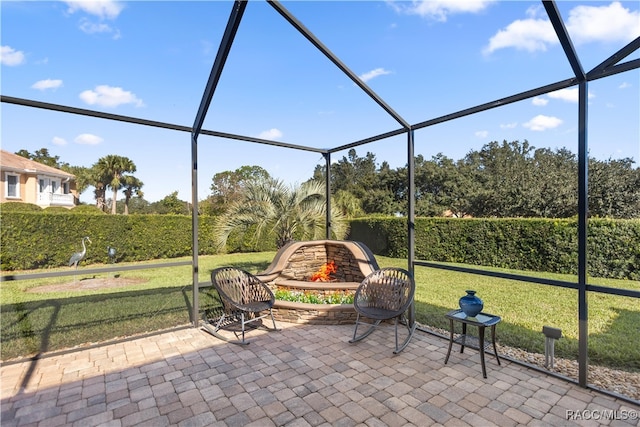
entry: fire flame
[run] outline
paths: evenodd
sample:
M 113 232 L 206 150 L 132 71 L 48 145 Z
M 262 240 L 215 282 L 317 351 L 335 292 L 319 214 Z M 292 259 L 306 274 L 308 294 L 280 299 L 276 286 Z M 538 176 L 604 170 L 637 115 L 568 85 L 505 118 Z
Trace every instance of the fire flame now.
M 334 261 L 330 261 L 320 267 L 318 271 L 311 276 L 311 281 L 327 282 L 331 280 L 330 274 L 337 272 L 337 267 Z

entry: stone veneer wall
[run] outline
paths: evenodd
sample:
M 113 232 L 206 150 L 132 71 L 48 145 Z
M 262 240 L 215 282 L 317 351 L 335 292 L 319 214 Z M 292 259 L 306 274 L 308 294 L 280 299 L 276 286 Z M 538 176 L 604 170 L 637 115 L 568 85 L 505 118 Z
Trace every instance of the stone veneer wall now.
M 329 324 L 333 325 L 340 324 L 355 324 L 357 314 L 352 304 L 333 305 L 325 304 L 310 304 L 276 300 L 276 303 L 273 308 L 273 314 L 276 321 L 301 324 Z
M 337 272 L 331 275 L 339 282 L 361 282 L 364 277 L 353 254 L 349 249 L 342 245 L 324 244 L 302 246 L 298 249 L 289 257 L 286 265 L 280 274 L 280 278 L 291 280 L 308 281 L 313 274 L 319 270 L 321 266 L 333 260 L 337 267 Z

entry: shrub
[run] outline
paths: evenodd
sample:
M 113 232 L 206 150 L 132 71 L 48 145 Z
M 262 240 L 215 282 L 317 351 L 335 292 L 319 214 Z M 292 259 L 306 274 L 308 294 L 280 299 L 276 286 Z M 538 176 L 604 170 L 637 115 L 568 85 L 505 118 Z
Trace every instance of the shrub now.
M 78 214 L 101 214 L 105 215 L 107 214 L 94 205 L 78 205 L 71 210 L 71 213 Z
M 59 206 L 49 206 L 51 207 L 46 207 L 43 211 L 47 213 L 68 213 L 72 210 L 67 208 Z
M 45 210 L 37 213 L 31 212 L 4 212 L 0 224 L 2 246 L 0 266 L 4 270 L 15 270 L 60 267 L 67 265 L 71 254 L 81 249 L 80 242 L 83 237 L 88 236 L 92 242 L 88 247 L 86 256 L 82 263 L 108 263 L 107 246 L 117 248 L 118 262 L 126 262 L 173 258 L 192 255 L 192 217 L 185 215 L 108 215 L 98 214 L 93 209 L 91 214 L 79 214 L 72 211 L 50 213 Z M 214 217 L 199 216 L 199 255 L 216 254 L 212 236 Z M 270 247 L 275 248 L 273 242 Z
M 43 209 L 37 205 L 29 203 L 15 202 L 5 202 L 0 204 L 0 212 L 41 212 Z
M 109 263 L 106 247 L 110 246 L 118 249 L 118 262 L 174 258 L 192 255 L 192 217 L 185 215 L 105 215 L 92 206 L 83 207 L 93 214 L 79 214 L 76 209 L 52 212 L 35 206 L 38 212 L 19 210 L 32 208 L 10 206 L 10 211 L 3 211 L 0 225 L 2 248 L 0 265 L 3 270 L 45 268 L 66 266 L 71 254 L 79 250 L 81 237 L 88 236 L 92 239 L 84 263 Z M 417 218 L 415 222 L 415 259 L 564 274 L 576 274 L 578 265 L 577 219 L 471 219 Z M 593 277 L 640 280 L 640 220 L 590 219 L 588 229 L 588 274 Z M 351 221 L 348 239 L 362 242 L 370 248 L 374 254 L 396 258 L 407 258 L 407 218 L 379 217 L 355 219 Z M 224 252 L 275 251 L 275 240 L 270 236 L 255 242 L 250 232 L 241 237 L 231 234 Z M 214 246 L 213 231 L 216 217 L 200 215 L 198 245 L 200 255 L 215 254 L 218 249 Z
M 415 218 L 415 258 L 421 260 L 458 263 L 534 271 L 568 274 L 577 274 L 578 264 L 578 219 L 475 219 Z M 640 220 L 615 220 L 594 218 L 589 220 L 587 241 L 589 275 L 596 277 L 640 280 L 640 272 L 637 268 L 640 263 Z M 349 239 L 364 242 L 375 254 L 398 258 L 407 258 L 407 218 L 365 218 L 352 221 Z

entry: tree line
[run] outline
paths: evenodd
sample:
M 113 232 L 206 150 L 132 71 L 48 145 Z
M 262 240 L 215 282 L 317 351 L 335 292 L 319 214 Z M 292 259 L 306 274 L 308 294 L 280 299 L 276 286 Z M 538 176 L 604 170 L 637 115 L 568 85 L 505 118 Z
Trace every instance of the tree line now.
M 132 174 L 137 170 L 135 163 L 127 157 L 116 155 L 108 155 L 101 158 L 90 167 L 72 166 L 65 162 L 61 162 L 59 156 L 51 155 L 45 147 L 32 153 L 23 149 L 15 153 L 18 155 L 73 174 L 76 178 L 76 188 L 79 195 L 90 187 L 94 187 L 94 198 L 96 202 L 96 206 L 100 211 L 105 211 L 109 208 L 112 214 L 117 213 L 117 199 L 118 191 L 122 190 L 124 195 L 124 214 L 128 213 L 129 202 L 134 197 L 143 197 L 141 189 L 144 184 Z M 106 195 L 107 190 L 111 190 L 112 196 L 109 203 Z
M 426 160 L 422 155 L 415 156 L 415 212 L 417 216 L 488 217 L 521 217 L 568 218 L 578 214 L 578 157 L 566 148 L 553 150 L 546 148 L 537 149 L 526 141 L 493 141 L 457 160 L 440 154 Z M 368 152 L 362 158 L 353 149 L 331 166 L 332 207 L 346 217 L 373 215 L 407 215 L 408 170 L 406 165 L 394 169 L 385 161 L 378 165 L 375 154 Z M 136 171 L 135 163 L 126 157 L 111 155 L 101 158 L 90 168 L 69 166 L 43 148 L 32 154 L 25 150 L 15 153 L 76 175 L 79 194 L 93 185 L 98 209 L 115 213 L 160 213 L 191 214 L 191 203 L 178 199 L 176 190 L 154 204 L 144 200 L 143 183 L 132 174 Z M 588 207 L 590 216 L 614 218 L 640 218 L 640 170 L 631 158 L 600 160 L 588 158 Z M 246 196 L 248 186 L 254 182 L 282 184 L 260 166 L 244 166 L 235 170 L 216 173 L 212 178 L 209 196 L 198 204 L 199 214 L 221 215 Z M 318 164 L 306 184 L 313 182 L 324 185 L 327 167 Z M 124 196 L 119 205 L 116 200 L 119 190 Z M 111 199 L 105 196 L 111 190 Z
M 79 195 L 90 187 L 94 187 L 94 195 L 95 205 L 99 211 L 123 214 L 133 213 L 164 214 L 170 213 L 187 214 L 191 212 L 189 203 L 180 201 L 177 197 L 177 191 L 170 194 L 160 201 L 152 203 L 144 200 L 144 194 L 142 190 L 144 183 L 132 174 L 138 171 L 135 163 L 127 157 L 116 155 L 108 155 L 101 158 L 90 167 L 73 166 L 66 162 L 61 162 L 59 156 L 50 154 L 47 148 L 42 148 L 32 153 L 24 149 L 14 153 L 21 156 L 58 169 L 71 173 L 76 176 L 76 188 Z M 123 196 L 119 205 L 117 198 L 120 191 Z M 111 191 L 111 198 L 107 197 L 107 191 Z
M 494 141 L 485 145 L 479 150 L 470 151 L 465 157 L 456 161 L 440 153 L 428 160 L 419 154 L 415 159 L 415 214 L 419 216 L 489 217 L 519 217 L 568 218 L 578 214 L 578 157 L 565 148 L 554 150 L 546 148 L 537 149 L 525 141 L 501 142 Z M 379 214 L 407 214 L 407 166 L 393 169 L 385 162 L 378 166 L 374 154 L 369 152 L 363 157 L 358 156 L 354 148 L 347 155 L 331 166 L 331 187 L 337 203 L 348 216 Z M 588 158 L 588 210 L 591 217 L 626 218 L 640 218 L 640 170 L 631 158 L 600 160 Z M 316 166 L 313 179 L 324 179 L 326 171 L 324 166 Z

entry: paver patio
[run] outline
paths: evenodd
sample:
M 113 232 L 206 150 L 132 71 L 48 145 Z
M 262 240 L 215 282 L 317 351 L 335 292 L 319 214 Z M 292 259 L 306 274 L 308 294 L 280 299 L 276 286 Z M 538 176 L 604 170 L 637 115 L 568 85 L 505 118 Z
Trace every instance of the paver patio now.
M 380 328 L 364 341 L 350 345 L 353 326 L 306 325 L 279 323 L 280 332 L 251 331 L 248 336 L 252 343 L 246 347 L 223 342 L 199 329 L 191 328 L 90 348 L 0 367 L 2 410 L 0 422 L 2 426 L 202 426 L 491 426 L 640 425 L 637 418 L 639 407 L 506 360 L 499 367 L 493 357 L 487 358 L 487 380 L 482 377 L 477 350 L 453 351 L 448 364 L 444 365 L 448 341 L 418 330 L 409 345 L 401 354 L 393 355 L 393 326 Z

